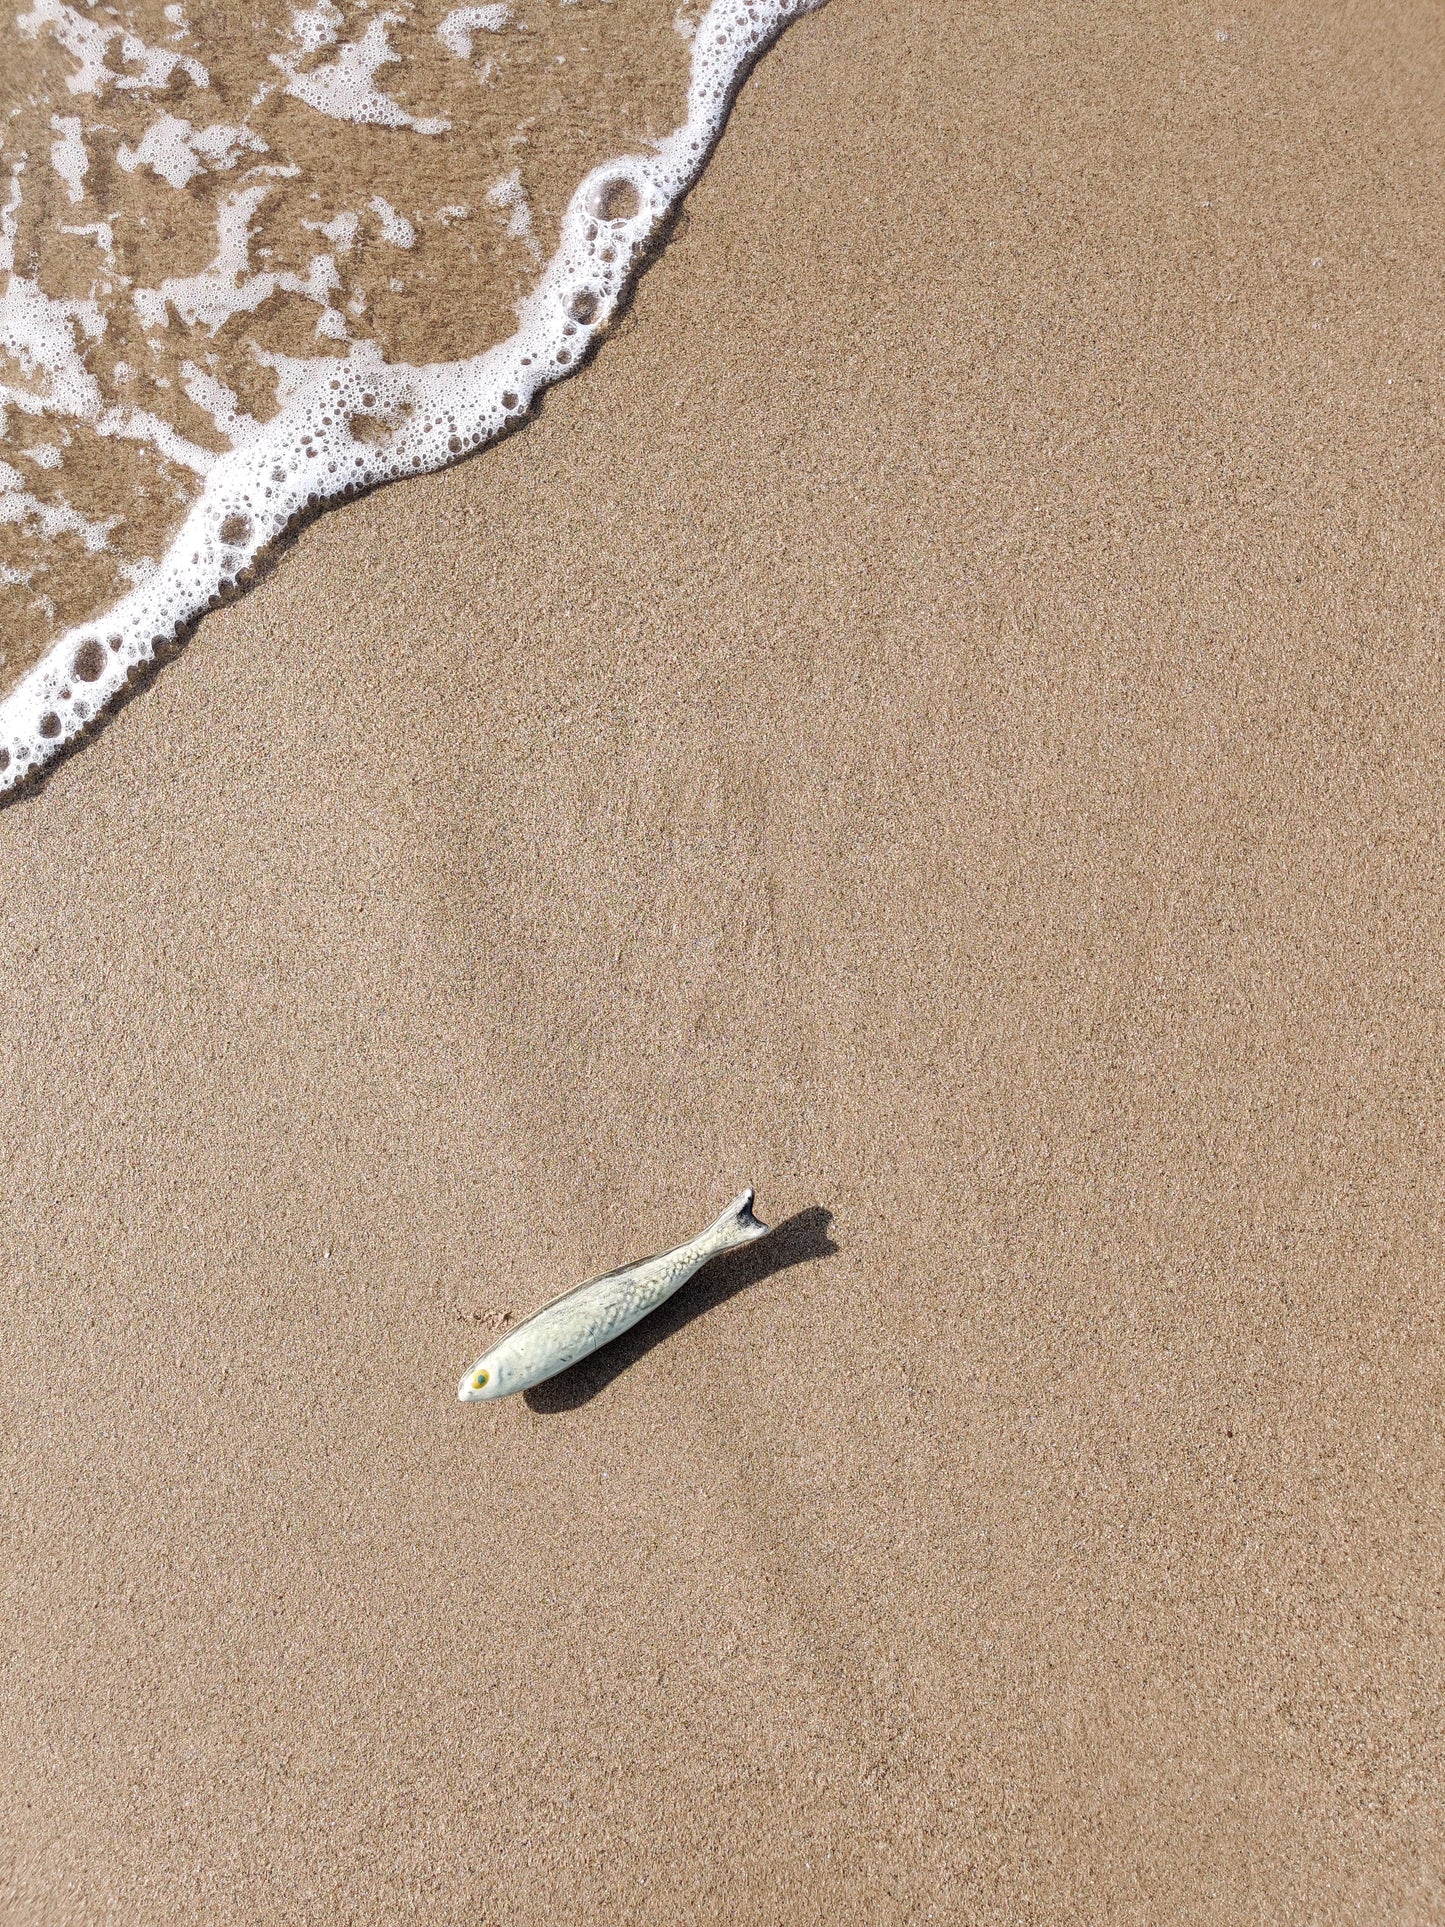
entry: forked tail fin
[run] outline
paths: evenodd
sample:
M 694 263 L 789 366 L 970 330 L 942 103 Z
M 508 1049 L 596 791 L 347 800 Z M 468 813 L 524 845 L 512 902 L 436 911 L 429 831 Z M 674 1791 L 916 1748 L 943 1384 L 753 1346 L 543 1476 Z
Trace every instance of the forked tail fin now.
M 704 1235 L 723 1249 L 744 1245 L 767 1235 L 771 1228 L 754 1215 L 752 1208 L 754 1193 L 751 1187 L 742 1193 L 719 1217 Z

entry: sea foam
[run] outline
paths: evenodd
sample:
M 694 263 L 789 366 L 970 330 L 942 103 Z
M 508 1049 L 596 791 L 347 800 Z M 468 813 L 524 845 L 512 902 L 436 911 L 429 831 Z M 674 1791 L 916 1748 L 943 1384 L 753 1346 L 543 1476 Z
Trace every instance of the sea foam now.
M 288 527 L 324 505 L 380 483 L 439 469 L 476 451 L 526 415 L 539 391 L 574 370 L 609 322 L 660 225 L 697 176 L 722 128 L 734 93 L 749 66 L 788 22 L 822 0 L 715 0 L 692 34 L 686 119 L 649 152 L 622 155 L 586 173 L 565 208 L 556 251 L 518 310 L 520 325 L 511 337 L 471 358 L 421 365 L 388 360 L 376 341 L 353 341 L 346 355 L 278 363 L 280 411 L 264 423 L 234 418 L 231 448 L 189 465 L 203 477 L 200 493 L 157 565 L 103 615 L 68 629 L 0 702 L 0 794 L 15 790 L 89 729 L 134 677 L 194 620 L 241 585 L 257 559 Z M 374 76 L 389 54 L 383 31 L 310 81 L 280 60 L 288 89 L 307 88 L 323 111 L 372 123 L 386 112 Z M 229 243 L 224 219 L 219 226 L 222 254 L 209 272 L 162 282 L 154 298 L 181 313 L 246 299 L 244 234 L 252 188 L 233 197 Z M 121 164 L 154 168 L 184 179 L 197 148 L 245 138 L 238 128 L 194 129 L 173 116 Z M 506 7 L 458 9 L 442 23 L 442 43 L 460 55 L 507 20 Z M 75 49 L 82 86 L 98 87 L 112 28 L 95 26 Z M 323 0 L 311 13 L 293 16 L 301 43 L 334 44 L 339 11 Z M 38 0 L 30 20 L 72 32 L 73 13 L 50 0 Z M 73 130 L 61 125 L 57 169 L 78 179 Z M 384 203 L 381 218 L 394 245 L 407 246 L 405 219 Z M 407 125 L 420 132 L 442 131 L 446 122 L 407 115 Z M 164 447 L 167 425 L 147 422 L 140 427 Z M 520 198 L 511 221 L 518 235 L 529 232 Z M 224 428 L 225 393 L 219 390 L 211 410 Z M 77 326 L 88 325 L 83 303 L 73 303 Z M 37 310 L 36 328 L 55 325 L 53 316 Z

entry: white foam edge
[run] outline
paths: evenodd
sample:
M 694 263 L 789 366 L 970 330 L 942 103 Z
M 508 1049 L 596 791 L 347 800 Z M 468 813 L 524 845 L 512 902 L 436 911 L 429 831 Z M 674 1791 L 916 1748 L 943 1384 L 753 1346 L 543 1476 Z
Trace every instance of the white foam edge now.
M 347 358 L 320 362 L 316 375 L 251 441 L 216 458 L 199 497 L 154 572 L 104 614 L 66 631 L 0 703 L 0 797 L 24 784 L 91 727 L 157 653 L 237 586 L 238 580 L 293 523 L 327 504 L 389 480 L 434 471 L 477 451 L 525 416 L 538 392 L 575 369 L 595 335 L 608 324 L 658 226 L 700 172 L 725 123 L 734 93 L 751 64 L 789 22 L 821 5 L 823 0 L 714 0 L 693 41 L 687 118 L 652 154 L 621 156 L 592 170 L 576 188 L 563 219 L 558 249 L 519 311 L 521 325 L 512 337 L 473 359 L 422 366 L 386 363 L 374 344 L 358 343 Z M 406 417 L 383 448 L 355 438 L 347 424 L 357 416 L 399 421 Z M 604 218 L 605 191 L 625 180 L 639 203 L 627 218 Z

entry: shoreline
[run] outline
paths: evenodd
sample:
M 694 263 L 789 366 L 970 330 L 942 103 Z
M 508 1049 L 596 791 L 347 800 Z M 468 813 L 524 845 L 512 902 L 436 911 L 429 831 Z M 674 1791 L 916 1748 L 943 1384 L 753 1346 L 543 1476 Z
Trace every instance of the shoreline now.
M 182 645 L 199 620 L 250 579 L 299 523 L 372 487 L 448 468 L 466 451 L 481 452 L 529 417 L 549 385 L 578 371 L 627 305 L 630 287 L 698 178 L 726 124 L 730 103 L 756 61 L 784 31 L 823 0 L 713 0 L 694 44 L 684 119 L 648 152 L 617 155 L 586 172 L 569 198 L 555 252 L 516 312 L 520 324 L 509 337 L 463 360 L 417 364 L 387 360 L 379 342 L 354 341 L 347 356 L 303 361 L 304 379 L 278 388 L 279 410 L 215 456 L 192 450 L 207 466 L 201 490 L 157 563 L 114 604 L 63 631 L 0 697 L 0 802 L 93 735 L 96 724 L 171 649 Z M 20 353 L 43 361 L 38 349 L 22 342 Z

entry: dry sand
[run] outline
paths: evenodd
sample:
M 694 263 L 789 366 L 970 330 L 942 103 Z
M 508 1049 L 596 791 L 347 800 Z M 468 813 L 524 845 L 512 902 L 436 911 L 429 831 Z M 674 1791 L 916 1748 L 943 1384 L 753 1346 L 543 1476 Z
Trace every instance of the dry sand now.
M 1427 1922 L 1445 1919 L 1442 1483 L 1442 412 L 1445 79 L 1437 9 L 832 4 L 769 55 L 626 326 L 523 434 L 454 473 L 389 490 L 328 518 L 37 794 L 0 816 L 4 909 L 4 1882 L 15 1922 Z M 458 1407 L 453 1384 L 509 1312 L 704 1222 L 746 1181 L 783 1230 L 571 1379 L 497 1407 Z

